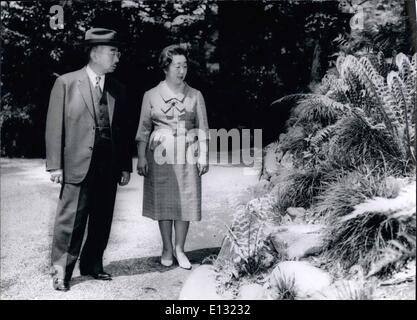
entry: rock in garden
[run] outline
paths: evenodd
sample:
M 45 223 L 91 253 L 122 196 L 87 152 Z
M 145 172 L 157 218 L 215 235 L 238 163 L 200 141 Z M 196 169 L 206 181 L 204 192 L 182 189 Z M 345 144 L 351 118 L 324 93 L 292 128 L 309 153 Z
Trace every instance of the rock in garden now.
M 223 300 L 224 298 L 216 293 L 216 274 L 212 265 L 202 265 L 192 272 L 185 282 L 179 296 L 179 300 Z
M 305 219 L 304 218 L 306 214 L 306 210 L 304 208 L 300 207 L 289 207 L 291 208 L 287 208 L 286 213 L 290 216 L 292 221 L 296 222 L 300 222 Z
M 281 162 L 280 160 L 280 165 L 284 168 L 288 170 L 290 170 L 294 168 L 294 157 L 291 153 L 287 152 L 282 156 Z
M 292 225 L 287 225 L 274 228 L 271 239 L 276 250 L 279 251 L 284 247 L 286 247 L 286 254 L 289 260 L 297 260 L 312 255 L 316 254 L 321 251 L 323 242 L 322 233 L 323 226 L 314 224 L 296 224 Z
M 277 170 L 279 163 L 280 157 L 283 155 L 281 154 L 278 160 L 278 157 L 277 159 L 278 143 L 274 142 L 265 147 L 264 152 L 265 152 L 263 162 L 264 170 L 263 175 L 267 177 L 269 177 L 273 175 Z
M 260 195 L 264 195 L 268 193 L 272 187 L 271 182 L 265 179 L 261 179 L 257 184 L 256 187 L 257 191 Z
M 290 289 L 294 291 L 296 299 L 305 299 L 322 290 L 330 285 L 332 281 L 331 276 L 326 272 L 306 262 L 298 261 L 285 261 L 278 264 L 272 272 L 270 280 L 273 290 L 279 291 L 286 290 L 288 286 Z
M 363 282 L 355 280 L 338 280 L 329 286 L 318 291 L 309 297 L 309 299 L 314 300 L 368 300 L 372 299 L 373 289 L 370 285 L 369 287 L 365 286 Z
M 238 298 L 240 300 L 262 300 L 266 299 L 266 291 L 264 287 L 262 285 L 253 283 L 255 284 L 247 284 L 240 287 Z
M 282 177 L 277 174 L 275 175 L 273 175 L 270 179 L 270 181 L 273 187 L 274 185 L 275 189 L 277 185 L 280 181 L 281 183 Z

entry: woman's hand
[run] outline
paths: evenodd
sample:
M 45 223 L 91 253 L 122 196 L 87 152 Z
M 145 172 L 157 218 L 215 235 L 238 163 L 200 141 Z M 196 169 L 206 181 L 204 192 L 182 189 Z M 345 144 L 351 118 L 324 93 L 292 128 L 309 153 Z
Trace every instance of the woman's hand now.
M 205 140 L 199 142 L 199 156 L 197 161 L 197 165 L 199 176 L 201 176 L 209 171 L 209 163 L 208 146 L 208 142 L 209 141 Z
M 140 176 L 147 176 L 148 172 L 148 165 L 147 161 L 145 157 L 140 157 L 139 159 L 138 157 L 137 170 L 137 171 Z

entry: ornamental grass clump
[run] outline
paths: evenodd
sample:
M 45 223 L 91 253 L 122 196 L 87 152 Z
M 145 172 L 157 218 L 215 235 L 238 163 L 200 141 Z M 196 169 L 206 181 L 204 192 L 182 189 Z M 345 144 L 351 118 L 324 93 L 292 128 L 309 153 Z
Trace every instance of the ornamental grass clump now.
M 405 167 L 403 155 L 401 148 L 397 145 L 391 135 L 386 131 L 384 126 L 380 124 L 372 125 L 365 117 L 355 116 L 350 117 L 346 117 L 339 121 L 336 132 L 330 140 L 329 147 L 329 161 L 333 163 L 338 163 L 341 167 L 348 168 L 353 168 L 365 164 L 372 166 L 377 166 L 380 164 L 385 164 L 394 168 L 401 168 Z
M 308 208 L 313 203 L 315 198 L 323 189 L 323 185 L 326 180 L 326 173 L 322 171 L 314 169 L 298 169 L 282 175 L 283 181 L 279 182 L 274 190 L 277 201 L 275 205 L 279 214 L 285 214 L 287 208 L 292 207 L 299 207 Z
M 341 168 L 324 186 L 325 191 L 321 194 L 315 197 L 315 203 L 312 208 L 315 217 L 323 219 L 326 223 L 332 224 L 336 220 L 351 213 L 354 207 L 368 199 L 375 197 L 393 198 L 397 197 L 400 190 L 406 183 L 407 178 L 398 178 L 394 175 L 395 171 L 389 171 L 383 167 L 377 167 L 373 168 L 368 166 L 360 166 L 351 171 L 345 171 Z
M 386 195 L 369 197 L 367 192 L 361 193 L 360 187 L 350 189 L 360 194 L 352 199 L 352 192 L 347 194 L 345 204 L 350 201 L 350 205 L 345 205 L 343 210 L 339 209 L 332 211 L 328 210 L 333 216 L 329 225 L 325 239 L 325 255 L 329 261 L 342 263 L 346 270 L 357 263 L 367 272 L 368 276 L 379 274 L 384 275 L 394 267 L 398 267 L 410 258 L 415 258 L 416 208 L 415 198 L 416 194 L 416 186 L 414 180 L 405 185 L 402 179 L 396 186 L 392 181 L 385 184 L 386 192 L 381 192 L 383 188 L 379 187 L 379 190 L 373 190 Z M 346 185 L 339 191 L 346 191 L 349 189 Z M 342 193 L 336 193 L 340 199 Z M 360 198 L 365 196 L 365 199 L 359 202 Z M 358 204 L 352 205 L 357 200 Z
M 280 277 L 271 276 L 270 279 L 269 287 L 271 293 L 271 297 L 276 300 L 296 300 L 297 296 L 297 289 L 294 277 L 285 277 L 284 275 Z

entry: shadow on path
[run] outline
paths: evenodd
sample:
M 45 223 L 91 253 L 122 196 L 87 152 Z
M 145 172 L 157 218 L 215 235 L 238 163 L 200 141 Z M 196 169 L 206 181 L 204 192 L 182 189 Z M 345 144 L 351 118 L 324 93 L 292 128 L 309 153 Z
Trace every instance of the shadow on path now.
M 165 267 L 160 264 L 160 256 L 150 257 L 136 258 L 114 261 L 104 267 L 105 271 L 111 274 L 113 278 L 120 276 L 128 276 L 137 275 L 154 272 L 166 272 L 178 268 L 178 264 L 174 260 L 174 264 L 170 267 Z M 192 264 L 202 264 L 204 259 L 211 255 L 216 255 L 220 252 L 220 247 L 216 247 L 214 248 L 205 248 L 186 252 L 187 256 Z M 92 279 L 90 276 L 77 276 L 72 279 L 72 286 Z

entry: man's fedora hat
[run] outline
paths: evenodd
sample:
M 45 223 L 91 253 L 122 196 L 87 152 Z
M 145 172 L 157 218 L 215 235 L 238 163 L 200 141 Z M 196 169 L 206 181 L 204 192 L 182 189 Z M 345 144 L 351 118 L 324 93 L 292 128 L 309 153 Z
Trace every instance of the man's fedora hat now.
M 87 30 L 85 34 L 85 38 L 83 44 L 88 46 L 99 45 L 105 45 L 116 46 L 118 47 L 122 45 L 122 43 L 119 39 L 117 35 L 117 32 L 113 30 L 101 28 L 92 28 L 88 30 Z

